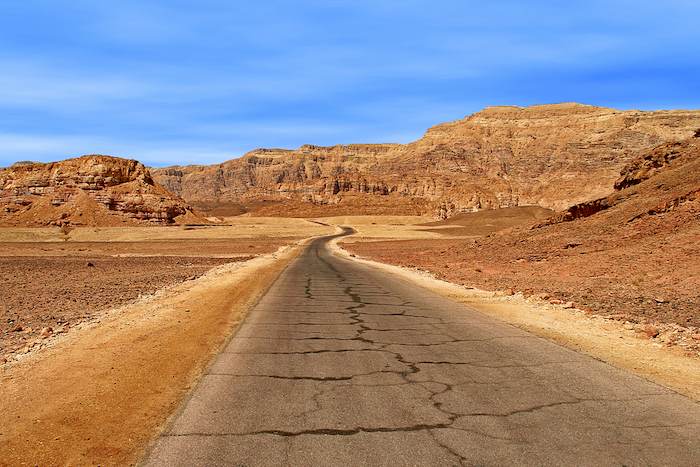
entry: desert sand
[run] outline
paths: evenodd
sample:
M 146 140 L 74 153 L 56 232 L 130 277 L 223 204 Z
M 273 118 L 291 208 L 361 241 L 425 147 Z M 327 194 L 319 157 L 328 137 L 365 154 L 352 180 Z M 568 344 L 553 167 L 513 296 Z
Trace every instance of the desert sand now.
M 64 233 L 58 228 L 0 228 L 0 283 L 3 291 L 0 306 L 0 360 L 12 361 L 47 345 L 52 337 L 66 333 L 82 323 L 101 319 L 113 309 L 154 293 L 160 289 L 197 278 L 212 268 L 229 263 L 246 261 L 306 237 L 332 232 L 331 227 L 299 219 L 268 219 L 245 218 L 232 220 L 225 225 L 192 227 L 79 227 Z

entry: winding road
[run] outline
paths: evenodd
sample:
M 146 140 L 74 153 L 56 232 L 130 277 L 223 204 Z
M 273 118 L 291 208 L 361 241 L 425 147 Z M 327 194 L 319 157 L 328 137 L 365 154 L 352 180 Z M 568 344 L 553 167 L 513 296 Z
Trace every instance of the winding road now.
M 158 439 L 143 464 L 150 466 L 278 465 L 308 466 L 493 465 L 700 465 L 700 405 L 672 391 L 491 318 L 376 268 L 334 255 L 326 244 L 333 236 L 315 240 L 289 265 L 250 313 L 222 353 L 215 360 L 167 430 Z

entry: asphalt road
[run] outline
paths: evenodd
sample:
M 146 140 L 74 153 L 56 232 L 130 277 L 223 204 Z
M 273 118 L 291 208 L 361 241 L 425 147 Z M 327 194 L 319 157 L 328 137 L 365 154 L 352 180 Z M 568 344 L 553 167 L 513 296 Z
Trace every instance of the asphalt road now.
M 700 465 L 700 405 L 672 391 L 491 318 L 369 266 L 333 256 L 326 246 L 327 238 L 315 241 L 289 266 L 245 320 L 225 350 L 218 356 L 169 428 L 157 441 L 144 464 L 151 466 L 274 465 L 310 466 L 411 465 Z

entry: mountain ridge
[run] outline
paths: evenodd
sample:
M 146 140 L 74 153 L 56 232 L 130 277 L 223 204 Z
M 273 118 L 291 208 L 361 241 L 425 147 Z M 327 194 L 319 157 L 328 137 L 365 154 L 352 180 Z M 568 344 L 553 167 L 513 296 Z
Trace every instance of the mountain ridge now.
M 372 214 L 428 214 L 447 217 L 456 213 L 489 208 L 535 205 L 558 210 L 605 196 L 625 165 L 641 152 L 664 143 L 686 139 L 700 129 L 700 110 L 625 111 L 574 103 L 563 103 L 527 107 L 505 106 L 490 107 L 461 119 L 432 126 L 419 140 L 406 144 L 389 143 L 321 146 L 307 144 L 295 149 L 255 149 L 238 158 L 212 165 L 178 166 L 152 169 L 153 176 L 161 184 L 194 205 L 238 205 L 240 210 L 269 215 Z

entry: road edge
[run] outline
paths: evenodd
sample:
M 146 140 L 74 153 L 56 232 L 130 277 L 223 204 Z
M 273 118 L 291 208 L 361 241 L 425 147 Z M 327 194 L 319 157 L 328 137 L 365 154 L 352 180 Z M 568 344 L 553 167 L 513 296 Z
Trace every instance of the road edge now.
M 632 330 L 625 329 L 622 324 L 596 316 L 586 315 L 584 311 L 559 305 L 553 305 L 537 299 L 526 299 L 521 294 L 511 295 L 467 287 L 435 278 L 431 273 L 384 263 L 355 255 L 342 248 L 340 242 L 348 237 L 340 237 L 329 242 L 329 248 L 337 256 L 383 270 L 402 279 L 464 304 L 475 311 L 497 319 L 576 351 L 580 352 L 680 393 L 696 401 L 700 401 L 700 381 L 697 377 L 700 372 L 700 360 L 684 355 L 677 351 L 646 340 L 639 339 Z

